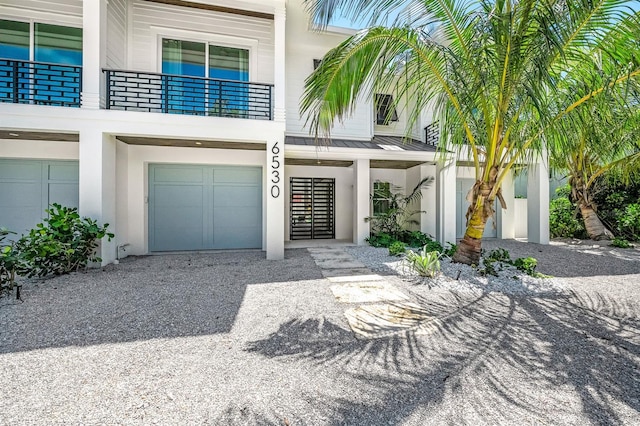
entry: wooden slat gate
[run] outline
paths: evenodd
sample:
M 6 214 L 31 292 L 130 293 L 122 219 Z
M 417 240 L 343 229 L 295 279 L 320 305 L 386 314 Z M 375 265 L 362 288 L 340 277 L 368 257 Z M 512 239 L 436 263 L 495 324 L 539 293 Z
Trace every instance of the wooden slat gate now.
M 315 239 L 335 239 L 335 178 L 302 178 L 290 177 L 290 240 Z

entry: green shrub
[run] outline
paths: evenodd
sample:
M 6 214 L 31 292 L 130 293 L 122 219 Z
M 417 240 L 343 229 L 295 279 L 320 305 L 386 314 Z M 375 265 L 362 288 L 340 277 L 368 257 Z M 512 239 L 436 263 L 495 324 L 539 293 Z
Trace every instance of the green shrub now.
M 549 224 L 550 234 L 552 238 L 557 238 L 561 237 L 570 238 L 581 238 L 586 235 L 586 231 L 582 222 L 576 218 L 576 208 L 567 197 L 560 197 L 551 201 L 549 215 Z
M 389 251 L 389 255 L 394 256 L 399 256 L 405 253 L 406 249 L 406 244 L 400 241 L 395 241 L 390 245 L 388 249 Z
M 393 242 L 398 241 L 390 235 L 386 233 L 378 233 L 371 236 L 365 240 L 372 246 L 375 247 L 383 247 L 388 248 Z
M 6 244 L 5 240 L 8 234 L 16 234 L 4 228 L 0 228 L 0 294 L 5 291 L 11 291 L 14 287 L 16 275 L 16 271 L 22 267 L 23 261 L 21 254 L 15 248 L 13 243 Z
M 458 246 L 456 244 L 452 243 L 447 243 L 448 246 L 445 250 L 444 248 L 443 254 L 449 257 L 453 257 L 453 256 L 457 250 Z
M 420 276 L 433 278 L 437 275 L 441 268 L 440 261 L 440 253 L 436 251 L 427 251 L 426 246 L 417 253 L 412 250 L 407 251 L 405 258 L 406 265 Z
M 621 248 L 630 248 L 634 247 L 633 245 L 629 243 L 630 242 L 625 239 L 621 239 L 623 238 L 616 237 L 611 241 L 610 245 L 614 247 Z
M 618 217 L 618 230 L 620 234 L 627 236 L 634 241 L 640 241 L 640 203 L 633 203 L 627 205 L 624 210 Z
M 484 258 L 488 260 L 494 262 L 501 262 L 511 264 L 511 258 L 509 252 L 505 249 L 501 248 L 497 248 L 489 252 Z
M 427 244 L 433 240 L 428 234 L 423 233 L 419 231 L 412 231 L 406 236 L 406 240 L 402 240 L 405 242 L 411 247 L 422 247 Z
M 87 218 L 80 218 L 76 208 L 64 207 L 58 204 L 54 204 L 46 211 L 49 217 L 15 243 L 15 248 L 20 252 L 25 264 L 17 271 L 21 275 L 32 277 L 41 277 L 64 274 L 86 267 L 89 262 L 98 262 L 102 260 L 95 253 L 99 240 L 106 236 L 110 241 L 114 234 L 107 232 L 108 224 L 100 227 L 94 220 Z
M 514 261 L 513 264 L 517 269 L 531 276 L 535 276 L 536 273 L 535 270 L 537 266 L 537 259 L 530 257 L 524 258 L 519 258 Z

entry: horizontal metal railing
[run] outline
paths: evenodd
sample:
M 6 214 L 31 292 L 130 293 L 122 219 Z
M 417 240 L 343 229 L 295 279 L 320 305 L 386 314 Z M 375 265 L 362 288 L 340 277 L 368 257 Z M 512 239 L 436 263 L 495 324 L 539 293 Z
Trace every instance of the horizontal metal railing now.
M 265 84 L 166 74 L 105 69 L 106 79 L 106 108 L 121 110 L 226 117 L 273 120 L 273 84 Z
M 75 107 L 80 107 L 80 95 L 82 88 L 82 67 L 77 66 L 0 58 L 0 102 Z

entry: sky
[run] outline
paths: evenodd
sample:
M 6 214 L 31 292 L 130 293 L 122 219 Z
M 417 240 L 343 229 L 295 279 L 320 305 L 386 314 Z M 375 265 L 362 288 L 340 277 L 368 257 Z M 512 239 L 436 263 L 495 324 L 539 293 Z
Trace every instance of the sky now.
M 349 28 L 353 28 L 357 29 L 366 26 L 366 19 L 365 22 L 357 21 L 359 22 L 354 22 L 348 19 L 338 16 L 332 21 L 331 25 L 339 27 Z M 639 11 L 640 9 L 640 0 L 631 0 L 626 3 L 634 10 Z M 398 15 L 399 10 L 389 16 L 389 20 L 393 20 Z

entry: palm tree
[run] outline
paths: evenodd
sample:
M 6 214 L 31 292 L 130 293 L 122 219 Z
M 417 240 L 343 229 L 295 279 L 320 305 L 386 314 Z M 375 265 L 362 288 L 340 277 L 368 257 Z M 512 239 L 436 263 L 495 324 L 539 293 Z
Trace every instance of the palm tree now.
M 630 109 L 619 103 L 606 104 L 612 99 L 602 98 L 576 111 L 579 121 L 560 123 L 557 131 L 551 133 L 548 139 L 550 148 L 549 152 L 551 166 L 560 172 L 567 172 L 571 191 L 571 197 L 579 209 L 587 232 L 590 238 L 595 240 L 610 239 L 614 237 L 613 232 L 604 225 L 597 213 L 598 207 L 594 197 L 600 177 L 613 175 L 626 184 L 640 175 L 640 108 L 638 108 L 638 93 L 623 85 L 621 95 L 629 99 Z
M 547 134 L 557 128 L 560 121 L 572 120 L 575 110 L 599 97 L 610 96 L 618 85 L 637 80 L 640 75 L 637 35 L 640 27 L 639 18 L 624 7 L 625 2 L 620 0 L 504 0 L 484 1 L 426 0 L 412 1 L 391 26 L 377 25 L 389 12 L 406 4 L 408 0 L 304 0 L 315 21 L 324 26 L 330 22 L 334 10 L 341 10 L 350 17 L 371 16 L 370 27 L 355 34 L 327 53 L 319 66 L 307 80 L 300 108 L 312 133 L 328 137 L 333 124 L 349 116 L 360 98 L 392 89 L 412 100 L 408 129 L 417 122 L 422 110 L 434 103 L 441 130 L 441 144 L 445 150 L 468 153 L 475 167 L 476 181 L 470 194 L 471 204 L 467 213 L 467 228 L 453 260 L 469 264 L 479 262 L 482 235 L 488 219 L 495 213 L 493 207 L 496 197 L 506 209 L 500 186 L 515 165 L 526 162 L 545 151 Z M 597 50 L 607 51 L 618 66 L 603 73 L 580 65 Z M 582 82 L 569 90 L 558 82 L 567 80 Z

